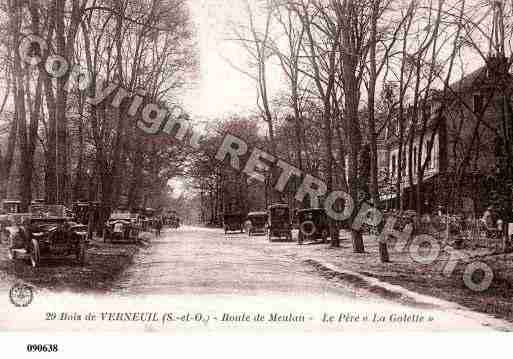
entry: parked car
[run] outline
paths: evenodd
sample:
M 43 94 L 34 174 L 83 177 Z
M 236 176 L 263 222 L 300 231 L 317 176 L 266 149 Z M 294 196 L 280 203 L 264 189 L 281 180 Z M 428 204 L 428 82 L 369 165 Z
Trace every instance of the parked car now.
M 168 227 L 176 229 L 180 227 L 180 219 L 177 213 L 173 211 L 167 213 L 164 218 L 164 224 L 170 226 Z
M 267 212 L 251 212 L 247 214 L 248 225 L 247 232 L 250 237 L 254 234 L 266 234 L 267 230 L 267 222 L 268 216 Z
M 13 231 L 16 232 L 18 227 L 28 218 L 30 218 L 30 213 L 10 213 L 12 214 L 0 215 L 0 243 L 9 243 L 10 236 Z
M 71 218 L 64 216 L 64 206 L 49 206 L 45 209 L 38 205 L 37 211 L 30 210 L 30 217 L 23 218 L 21 224 L 16 224 L 9 228 L 9 244 L 8 248 L 10 257 L 13 261 L 20 260 L 29 260 L 32 267 L 38 267 L 42 259 L 47 258 L 74 256 L 79 264 L 83 265 L 85 261 L 87 244 L 87 227 L 72 221 Z
M 223 217 L 223 227 L 226 235 L 229 232 L 236 232 L 240 231 L 240 233 L 243 233 L 243 216 L 239 213 L 228 213 L 230 214 L 225 214 Z
M 305 209 L 298 210 L 296 215 L 299 227 L 298 242 L 301 246 L 305 240 L 322 240 L 322 242 L 326 242 L 329 235 L 329 224 L 327 215 L 325 210 L 320 208 L 311 208 Z
M 116 212 L 111 215 L 105 226 L 104 234 L 103 234 L 105 243 L 108 241 L 113 242 L 135 242 L 138 240 L 141 229 L 137 222 L 135 217 L 131 213 L 127 212 Z
M 13 200 L 5 200 L 1 202 L 0 213 L 0 243 L 2 243 L 8 239 L 8 233 L 7 228 L 13 225 L 16 221 L 14 220 L 17 215 L 21 213 L 21 201 Z
M 89 223 L 89 219 L 90 211 L 91 206 L 89 202 L 76 202 L 72 204 L 72 209 L 75 220 L 79 223 L 86 225 Z
M 288 240 L 292 241 L 292 228 L 290 216 L 290 212 L 289 208 L 287 204 L 275 204 L 268 207 L 268 239 L 270 242 L 275 238 L 281 239 L 284 238 Z
M 72 206 L 72 215 L 75 221 L 84 225 L 89 226 L 90 236 L 92 237 L 94 231 L 98 236 L 102 236 L 103 231 L 106 223 L 111 215 L 111 210 L 110 206 L 105 206 L 98 202 L 78 201 L 80 202 L 75 202 Z

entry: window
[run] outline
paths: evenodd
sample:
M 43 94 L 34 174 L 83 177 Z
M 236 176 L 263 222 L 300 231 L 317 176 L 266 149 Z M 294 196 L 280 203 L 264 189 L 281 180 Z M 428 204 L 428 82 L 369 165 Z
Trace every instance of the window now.
M 479 94 L 474 94 L 473 99 L 473 109 L 474 113 L 479 114 L 483 109 L 483 95 Z

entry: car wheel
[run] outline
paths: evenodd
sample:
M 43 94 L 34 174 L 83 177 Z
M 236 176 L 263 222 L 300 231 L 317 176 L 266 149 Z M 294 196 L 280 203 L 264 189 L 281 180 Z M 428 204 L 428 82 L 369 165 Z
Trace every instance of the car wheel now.
M 79 244 L 79 248 L 77 250 L 76 257 L 77 261 L 80 265 L 84 265 L 85 261 L 86 251 L 86 246 L 84 242 L 82 242 Z
M 40 262 L 40 249 L 39 244 L 37 240 L 33 239 L 32 242 L 32 250 L 30 256 L 30 262 L 32 267 L 35 268 L 39 266 Z

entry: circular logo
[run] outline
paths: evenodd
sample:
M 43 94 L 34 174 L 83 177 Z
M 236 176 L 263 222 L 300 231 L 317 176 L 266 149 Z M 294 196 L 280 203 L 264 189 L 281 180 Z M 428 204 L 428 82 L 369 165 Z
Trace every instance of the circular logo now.
M 10 300 L 13 305 L 17 307 L 26 307 L 31 304 L 34 296 L 32 287 L 28 285 L 21 283 L 17 283 L 10 289 L 9 294 Z

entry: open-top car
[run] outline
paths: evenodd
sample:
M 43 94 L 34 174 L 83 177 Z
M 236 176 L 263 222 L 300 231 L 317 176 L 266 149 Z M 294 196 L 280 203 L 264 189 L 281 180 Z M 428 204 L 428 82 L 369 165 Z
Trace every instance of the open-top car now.
M 298 210 L 296 215 L 299 227 L 298 242 L 301 246 L 305 240 L 317 240 L 321 239 L 325 243 L 329 235 L 329 227 L 328 218 L 325 210 L 321 208 L 310 208 L 308 209 L 304 209 Z
M 231 213 L 229 214 L 225 214 L 223 217 L 223 225 L 225 233 L 226 234 L 229 232 L 238 232 L 243 233 L 243 216 L 239 213 Z
M 136 242 L 138 239 L 140 231 L 140 226 L 137 225 L 137 220 L 136 215 L 129 212 L 114 212 L 109 219 L 106 224 L 104 232 L 104 241 L 119 242 Z
M 275 238 L 281 239 L 284 238 L 288 240 L 292 241 L 292 227 L 290 217 L 290 212 L 288 204 L 275 204 L 268 207 L 268 240 L 271 241 Z
M 25 222 L 27 218 L 31 218 L 29 213 L 12 213 L 10 214 L 0 215 L 0 243 L 5 243 L 9 244 L 10 238 L 12 233 L 16 233 L 18 229 L 17 229 L 21 224 Z
M 19 224 L 17 223 L 9 228 L 9 255 L 12 260 L 29 260 L 31 265 L 36 267 L 40 265 L 42 259 L 47 258 L 74 256 L 79 264 L 83 265 L 85 261 L 87 242 L 87 227 L 72 221 L 71 218 L 64 216 L 65 207 L 56 205 L 52 206 L 37 205 L 30 208 L 30 216 L 23 218 Z
M 254 234 L 266 234 L 267 230 L 267 219 L 268 217 L 267 212 L 251 212 L 247 214 L 248 224 L 247 230 L 248 236 L 252 236 Z
M 89 235 L 91 238 L 94 232 L 99 236 L 101 236 L 103 232 L 105 225 L 106 221 L 110 218 L 111 212 L 110 206 L 106 206 L 99 202 L 80 201 L 73 203 L 72 208 L 72 214 L 71 214 L 75 221 L 84 225 L 87 225 L 89 229 Z
M 13 200 L 5 200 L 1 202 L 0 213 L 0 243 L 6 241 L 9 237 L 8 228 L 14 225 L 17 221 L 17 219 L 23 217 L 23 214 L 20 214 L 21 210 L 21 201 Z

